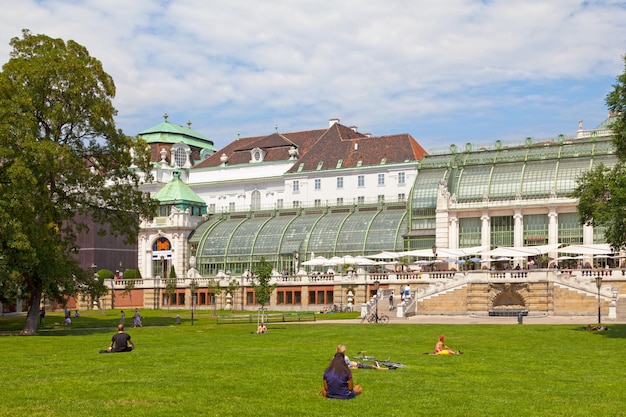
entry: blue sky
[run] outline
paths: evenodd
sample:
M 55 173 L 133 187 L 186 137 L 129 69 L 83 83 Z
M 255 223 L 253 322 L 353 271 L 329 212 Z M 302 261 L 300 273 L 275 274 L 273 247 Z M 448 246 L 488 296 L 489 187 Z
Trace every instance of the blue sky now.
M 608 113 L 603 99 L 623 71 L 626 43 L 626 1 L 525 0 L 448 0 L 444 1 L 406 0 L 274 0 L 254 1 L 180 0 L 160 1 L 138 0 L 0 0 L 0 64 L 8 61 L 11 37 L 21 36 L 21 29 L 83 44 L 116 81 L 117 126 L 132 135 L 160 123 L 165 112 L 171 121 L 182 125 L 191 120 L 193 129 L 212 139 L 218 149 L 238 137 L 272 134 L 276 125 L 283 132 L 325 128 L 330 118 L 339 118 L 341 123 L 375 135 L 409 133 L 429 151 L 440 151 L 454 144 L 490 145 L 498 139 L 519 144 L 527 137 L 544 139 L 564 134 L 574 136 L 580 119 L 587 130 L 601 123 Z

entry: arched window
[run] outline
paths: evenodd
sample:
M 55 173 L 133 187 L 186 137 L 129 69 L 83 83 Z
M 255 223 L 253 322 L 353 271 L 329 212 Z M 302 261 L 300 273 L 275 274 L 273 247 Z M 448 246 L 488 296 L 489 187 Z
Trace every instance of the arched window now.
M 253 210 L 257 210 L 261 208 L 261 194 L 258 190 L 254 190 L 251 194 L 251 201 L 250 208 Z

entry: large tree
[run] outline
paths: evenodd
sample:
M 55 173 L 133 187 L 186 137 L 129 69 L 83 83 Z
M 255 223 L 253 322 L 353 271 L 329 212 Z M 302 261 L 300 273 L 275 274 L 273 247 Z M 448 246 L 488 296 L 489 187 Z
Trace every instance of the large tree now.
M 0 258 L 0 292 L 6 298 L 18 295 L 27 301 L 29 308 L 22 335 L 36 334 L 38 309 L 44 295 L 54 301 L 61 301 L 84 287 L 85 281 L 93 279 L 91 272 L 81 269 L 76 259 L 78 234 L 88 232 L 86 219 L 92 219 L 95 224 L 109 225 L 112 234 L 132 243 L 137 235 L 140 219 L 152 216 L 157 205 L 148 195 L 138 190 L 139 183 L 148 177 L 150 160 L 145 142 L 125 135 L 115 127 L 114 117 L 117 113 L 112 104 L 115 88 L 113 80 L 103 69 L 101 62 L 90 56 L 86 48 L 73 41 L 64 41 L 24 30 L 21 38 L 11 38 L 12 52 L 0 75 Z
M 613 134 L 613 141 L 618 161 L 613 167 L 599 165 L 583 174 L 578 180 L 578 185 L 573 194 L 579 201 L 578 210 L 582 224 L 605 227 L 605 239 L 616 251 L 626 248 L 626 54 L 623 58 L 625 65 L 624 73 L 618 76 L 612 91 L 606 97 L 606 102 L 610 115 L 615 119 L 611 127 Z

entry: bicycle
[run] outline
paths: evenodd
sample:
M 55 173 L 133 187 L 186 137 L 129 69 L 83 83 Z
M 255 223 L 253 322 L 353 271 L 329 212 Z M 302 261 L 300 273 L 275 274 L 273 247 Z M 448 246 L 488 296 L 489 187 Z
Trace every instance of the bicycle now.
M 353 360 L 354 359 L 361 364 L 363 364 L 366 362 L 370 362 L 380 366 L 381 364 L 390 369 L 407 368 L 407 366 L 400 362 L 396 361 L 391 361 L 390 356 L 386 359 L 382 360 L 376 359 L 375 357 L 366 355 L 367 351 L 359 351 L 357 356 L 353 356 Z
M 340 304 L 340 305 L 333 304 L 332 307 L 331 311 L 336 313 L 339 312 L 345 312 L 349 313 L 352 312 L 352 307 L 348 305 L 344 306 Z
M 361 323 L 363 323 L 366 319 L 368 323 L 378 323 L 385 324 L 389 323 L 389 316 L 383 313 L 378 314 L 374 313 L 369 313 L 371 314 L 366 315 L 361 318 Z

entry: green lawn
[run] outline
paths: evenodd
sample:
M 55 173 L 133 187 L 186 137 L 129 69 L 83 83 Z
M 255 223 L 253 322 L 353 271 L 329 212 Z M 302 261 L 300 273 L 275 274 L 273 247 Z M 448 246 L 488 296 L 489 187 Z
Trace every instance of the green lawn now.
M 23 323 L 24 317 L 0 317 L 0 355 L 2 359 L 0 416 L 108 416 L 112 415 L 157 416 L 553 416 L 626 416 L 624 404 L 624 352 L 626 325 L 613 325 L 608 332 L 590 332 L 577 325 L 389 325 L 343 324 L 322 321 L 312 324 L 270 324 L 268 334 L 253 335 L 254 325 L 217 325 L 209 312 L 197 312 L 194 327 L 189 324 L 189 312 L 143 310 L 145 328 L 128 329 L 138 348 L 132 353 L 99 355 L 98 350 L 107 346 L 119 316 L 119 310 L 109 310 L 105 317 L 99 312 L 86 312 L 69 330 L 53 323 L 61 323 L 60 313 L 49 313 L 44 327 L 36 337 L 20 337 L 12 335 Z M 401 361 L 409 368 L 390 371 L 354 370 L 354 379 L 364 387 L 364 394 L 351 401 L 329 400 L 318 395 L 323 372 L 339 343 L 345 344 L 351 355 L 363 350 L 374 356 Z M 445 334 L 448 346 L 464 351 L 463 355 L 441 357 L 423 354 L 433 348 L 439 334 Z M 174 325 L 176 313 L 183 317 L 182 325 Z M 131 324 L 129 309 L 126 321 Z

